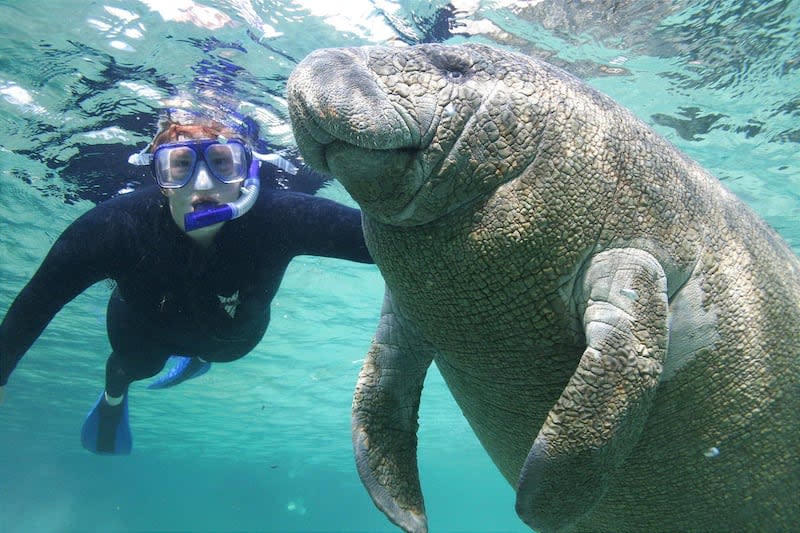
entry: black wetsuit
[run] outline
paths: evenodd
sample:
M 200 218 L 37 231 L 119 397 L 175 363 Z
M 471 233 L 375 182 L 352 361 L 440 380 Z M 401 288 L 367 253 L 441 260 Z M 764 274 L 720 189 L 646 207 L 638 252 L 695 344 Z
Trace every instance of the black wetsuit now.
M 13 369 L 53 317 L 67 303 L 100 279 L 113 279 L 116 283 L 107 311 L 108 336 L 113 351 L 107 363 L 106 390 L 114 397 L 126 391 L 129 383 L 158 374 L 171 354 L 198 356 L 209 362 L 231 361 L 246 355 L 261 341 L 270 320 L 269 308 L 291 258 L 300 255 L 328 256 L 367 263 L 372 262 L 363 240 L 359 211 L 322 198 L 294 192 L 262 190 L 254 207 L 242 217 L 225 223 L 209 248 L 202 248 L 176 226 L 170 215 L 168 203 L 157 187 L 149 187 L 99 204 L 72 223 L 55 243 L 37 272 L 16 298 L 0 326 L 0 385 L 5 385 Z

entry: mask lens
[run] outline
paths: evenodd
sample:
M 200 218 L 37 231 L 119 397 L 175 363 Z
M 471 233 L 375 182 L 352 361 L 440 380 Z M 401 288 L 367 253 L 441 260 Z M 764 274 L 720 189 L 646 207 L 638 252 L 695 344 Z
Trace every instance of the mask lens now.
M 167 188 L 176 188 L 185 185 L 191 177 L 196 161 L 196 154 L 192 148 L 184 146 L 177 147 L 167 147 L 163 149 L 158 149 L 154 155 L 155 171 L 156 177 L 160 186 Z
M 231 183 L 243 180 L 245 175 L 247 159 L 243 146 L 237 143 L 231 142 L 223 144 L 212 144 L 207 147 L 204 154 L 204 158 L 209 168 L 216 178 L 225 183 Z

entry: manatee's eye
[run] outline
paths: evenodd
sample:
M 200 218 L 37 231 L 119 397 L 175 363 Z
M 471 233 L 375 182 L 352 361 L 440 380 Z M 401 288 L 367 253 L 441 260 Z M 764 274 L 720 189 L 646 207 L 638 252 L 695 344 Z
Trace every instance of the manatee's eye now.
M 448 50 L 436 50 L 430 57 L 431 61 L 435 67 L 437 67 L 447 79 L 455 81 L 464 81 L 468 78 L 471 71 L 472 64 L 468 57 L 458 53 Z
M 458 82 L 464 82 L 469 78 L 470 70 L 470 66 L 462 62 L 450 63 L 440 68 L 446 78 L 451 81 Z

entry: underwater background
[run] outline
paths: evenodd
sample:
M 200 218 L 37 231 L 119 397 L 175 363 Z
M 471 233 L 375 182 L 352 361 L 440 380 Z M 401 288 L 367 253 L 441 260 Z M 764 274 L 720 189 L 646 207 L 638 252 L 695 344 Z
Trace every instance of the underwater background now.
M 156 112 L 171 98 L 202 99 L 211 93 L 258 123 L 264 148 L 297 160 L 284 98 L 285 81 L 296 63 L 315 48 L 383 44 L 484 42 L 540 57 L 566 69 L 621 102 L 718 177 L 800 251 L 800 1 L 531 1 L 229 0 L 24 1 L 2 0 L 0 4 L 0 317 L 4 314 L 62 229 L 96 203 L 149 182 L 147 171 L 127 165 L 127 156 L 143 148 L 154 132 Z M 350 403 L 356 378 L 377 322 L 383 288 L 376 267 L 305 256 L 292 262 L 272 307 L 272 323 L 260 346 L 245 358 L 230 364 L 215 364 L 209 374 L 171 389 L 150 391 L 139 381 L 129 391 L 134 454 L 124 457 L 96 457 L 80 447 L 79 428 L 102 388 L 105 359 L 109 352 L 104 316 L 111 285 L 99 283 L 62 309 L 15 370 L 0 409 L 0 530 L 10 532 L 246 531 L 398 531 L 373 505 L 355 472 L 350 441 Z M 419 437 L 419 467 L 432 532 L 528 532 L 514 512 L 514 493 L 482 450 L 433 366 L 422 394 Z M 323 180 L 297 183 L 285 176 L 272 176 L 271 186 L 307 190 L 354 205 L 339 184 Z

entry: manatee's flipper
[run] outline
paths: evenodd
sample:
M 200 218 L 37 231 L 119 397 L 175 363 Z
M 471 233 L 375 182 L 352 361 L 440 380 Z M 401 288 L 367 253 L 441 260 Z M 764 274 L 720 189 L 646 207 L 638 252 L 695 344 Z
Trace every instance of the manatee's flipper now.
M 352 437 L 358 472 L 376 506 L 384 512 L 390 520 L 407 532 L 422 533 L 427 532 L 427 524 L 417 465 L 417 444 L 418 412 L 423 381 L 433 357 L 433 351 L 410 326 L 397 315 L 387 289 L 377 331 L 360 373 L 354 396 L 352 418 Z
M 211 367 L 210 363 L 195 357 L 176 356 L 172 356 L 168 359 L 174 362 L 174 366 L 170 369 L 168 373 L 147 386 L 148 389 L 162 389 L 172 387 L 190 379 L 196 378 L 206 373 Z
M 551 410 L 528 455 L 519 478 L 516 508 L 521 518 L 536 531 L 554 531 L 574 524 L 598 502 L 607 487 L 609 477 L 628 456 L 640 436 L 658 385 L 667 346 L 667 284 L 664 271 L 656 259 L 648 253 L 637 249 L 626 248 L 603 251 L 589 262 L 577 293 L 580 309 L 584 306 L 583 323 L 587 346 L 575 371 L 556 404 Z
M 109 405 L 105 399 L 105 393 L 101 392 L 100 397 L 85 419 L 81 433 L 81 441 L 84 448 L 96 454 L 105 455 L 125 455 L 130 454 L 132 447 L 132 437 L 129 422 L 128 397 L 126 392 L 121 403 L 115 406 Z

